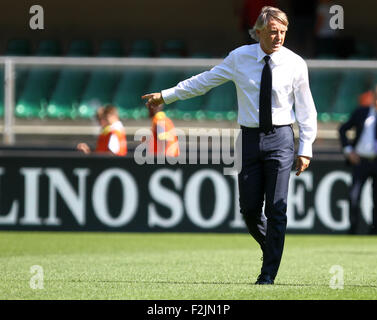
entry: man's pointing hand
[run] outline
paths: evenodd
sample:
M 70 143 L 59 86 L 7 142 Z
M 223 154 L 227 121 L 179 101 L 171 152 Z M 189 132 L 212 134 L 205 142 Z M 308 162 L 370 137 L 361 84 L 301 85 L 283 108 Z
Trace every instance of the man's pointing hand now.
M 147 99 L 147 101 L 145 105 L 149 108 L 154 107 L 156 107 L 164 103 L 164 101 L 161 93 L 152 93 L 150 94 L 146 94 L 141 97 L 143 99 Z

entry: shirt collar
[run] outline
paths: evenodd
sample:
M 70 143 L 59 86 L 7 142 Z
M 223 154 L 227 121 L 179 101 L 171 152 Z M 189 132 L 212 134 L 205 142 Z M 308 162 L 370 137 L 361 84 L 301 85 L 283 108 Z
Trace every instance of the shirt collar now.
M 271 58 L 271 60 L 275 66 L 281 63 L 283 58 L 283 51 L 282 53 L 283 48 L 280 48 L 279 50 L 269 55 Z M 262 49 L 260 45 L 260 43 L 258 43 L 257 48 L 257 62 L 261 62 L 266 55 L 267 55 Z

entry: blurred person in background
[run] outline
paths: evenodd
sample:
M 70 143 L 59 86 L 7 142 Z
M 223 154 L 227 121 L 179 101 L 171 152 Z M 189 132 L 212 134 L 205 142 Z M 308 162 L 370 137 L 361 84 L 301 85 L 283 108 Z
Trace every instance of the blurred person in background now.
M 142 98 L 147 100 L 146 105 L 149 109 L 164 103 L 169 104 L 177 100 L 183 100 L 204 94 L 211 89 L 228 81 L 234 81 L 237 90 L 238 104 L 238 122 L 241 126 L 242 144 L 242 169 L 238 176 L 240 210 L 250 233 L 260 246 L 263 254 L 263 262 L 260 274 L 255 284 L 260 285 L 273 285 L 277 274 L 282 256 L 285 238 L 287 219 L 286 212 L 289 180 L 295 154 L 294 139 L 292 124 L 297 120 L 299 128 L 299 143 L 296 164 L 297 176 L 308 168 L 312 155 L 312 145 L 315 139 L 317 130 L 317 114 L 309 85 L 307 65 L 301 57 L 283 46 L 288 25 L 288 18 L 284 12 L 275 7 L 263 7 L 250 35 L 259 43 L 239 47 L 231 52 L 221 63 L 210 70 L 180 82 L 175 87 L 156 93 L 145 94 Z M 295 103 L 295 112 L 292 108 Z
M 108 106 L 98 108 L 96 114 L 97 120 L 101 127 L 101 132 L 98 137 L 96 146 L 95 151 L 97 153 L 106 153 L 113 154 L 119 156 L 125 156 L 127 153 L 127 142 L 125 129 L 119 118 L 118 112 L 116 107 L 111 105 L 106 105 Z M 85 143 L 79 143 L 76 149 L 86 154 L 90 154 L 91 150 L 89 146 Z
M 360 200 L 362 188 L 369 177 L 373 178 L 373 206 L 372 223 L 369 232 L 371 234 L 377 234 L 377 83 L 372 91 L 373 93 L 373 99 L 372 104 L 368 107 L 359 107 L 353 112 L 348 121 L 341 125 L 339 129 L 340 140 L 347 163 L 352 166 L 352 182 L 349 195 L 350 205 L 350 223 L 349 234 L 356 234 L 358 229 L 361 212 L 360 211 Z M 348 139 L 347 132 L 352 129 L 356 129 L 356 134 L 353 140 Z
M 173 121 L 169 118 L 168 118 L 163 110 L 163 105 L 158 105 L 149 107 L 149 116 L 151 119 L 151 129 L 152 135 L 149 140 L 148 149 L 147 149 L 149 154 L 157 155 L 162 153 L 170 157 L 178 157 L 180 153 L 178 138 L 175 131 L 175 127 Z
M 373 103 L 374 95 L 372 90 L 368 90 L 362 93 L 358 96 L 358 100 L 359 106 L 364 107 L 370 107 Z

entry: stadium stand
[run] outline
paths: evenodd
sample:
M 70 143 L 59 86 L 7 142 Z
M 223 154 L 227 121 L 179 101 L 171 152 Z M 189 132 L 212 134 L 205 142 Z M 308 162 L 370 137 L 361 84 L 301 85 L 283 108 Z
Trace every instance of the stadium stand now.
M 17 102 L 15 112 L 17 117 L 24 118 L 42 118 L 46 115 L 47 102 L 49 97 L 56 82 L 58 71 L 51 68 L 33 68 L 28 72 L 28 76 L 26 78 L 26 82 Z M 36 51 L 35 56 L 56 56 L 60 54 L 60 46 L 57 40 L 44 40 L 46 41 L 41 41 Z
M 113 97 L 113 104 L 117 106 L 120 118 L 131 119 L 140 119 L 148 116 L 143 103 L 140 97 L 144 94 L 146 89 L 152 78 L 152 72 L 138 69 L 129 70 L 123 71 L 121 75 Z M 154 42 L 151 40 L 145 39 L 141 39 L 133 42 L 130 49 L 129 57 L 153 57 L 156 53 L 156 48 Z
M 31 45 L 29 40 L 23 39 L 12 39 L 8 41 L 4 55 L 7 56 L 26 56 L 30 55 L 31 51 Z M 16 97 L 18 97 L 25 83 L 26 75 L 27 75 L 27 71 L 23 69 L 18 69 L 16 75 L 17 76 L 16 83 Z M 4 116 L 4 90 L 0 90 L 0 117 Z M 0 70 L 0 77 L 3 84 L 4 82 L 4 70 L 3 66 Z
M 23 39 L 10 39 L 7 44 L 5 54 L 7 56 L 27 56 L 31 54 L 31 44 L 29 40 Z
M 47 116 L 50 118 L 66 119 L 64 118 L 72 119 L 76 118 L 79 101 L 87 81 L 88 76 L 88 72 L 83 70 L 77 69 L 65 68 L 60 72 L 56 86 L 51 96 L 47 109 Z M 76 40 L 71 43 L 67 53 L 67 56 L 71 57 L 90 56 L 93 50 L 92 45 L 89 41 L 81 40 Z
M 201 120 L 205 119 L 205 114 L 203 110 L 203 106 L 205 105 L 205 101 L 207 97 L 206 95 L 202 96 L 199 96 L 191 99 L 183 100 L 178 101 L 173 104 L 174 108 L 174 114 L 172 114 L 175 118 L 183 120 Z M 187 79 L 198 74 L 195 72 L 184 72 L 182 79 Z
M 128 70 L 123 72 L 119 83 L 116 89 L 113 99 L 113 104 L 117 106 L 119 112 L 120 118 L 133 119 L 139 119 L 147 116 L 145 107 L 142 100 L 141 101 L 141 96 L 146 93 L 145 89 L 150 82 L 152 77 L 152 73 L 147 71 L 135 70 Z
M 163 43 L 161 50 L 160 56 L 163 57 L 182 57 L 186 56 L 187 50 L 185 43 L 181 40 L 177 40 L 173 39 L 172 40 L 168 40 Z
M 236 92 L 234 83 L 229 81 L 222 85 L 213 89 L 207 94 L 208 96 L 207 102 L 204 108 L 206 115 L 207 119 L 220 121 L 221 120 L 235 120 L 237 116 L 237 103 Z
M 132 43 L 131 48 L 129 54 L 130 57 L 153 57 L 156 53 L 155 45 L 152 40 L 144 39 L 139 39 L 141 40 L 137 40 Z
M 334 105 L 331 111 L 331 116 L 333 121 L 338 121 L 343 122 L 348 119 L 349 114 L 358 106 L 358 96 L 369 88 L 367 82 L 367 78 L 365 72 L 361 71 L 344 71 L 341 79 L 339 84 L 339 88 L 336 92 Z
M 26 70 L 17 66 L 16 95 L 16 105 L 15 116 L 21 118 L 36 118 L 73 119 L 79 118 L 90 119 L 94 117 L 95 111 L 99 105 L 110 103 L 117 105 L 121 119 L 140 119 L 148 117 L 144 102 L 139 98 L 142 94 L 170 87 L 182 80 L 197 74 L 201 71 L 180 71 L 169 69 L 158 69 L 154 71 L 138 69 L 116 70 L 103 70 L 97 69 L 89 72 L 78 68 L 63 68 L 58 71 L 51 68 L 33 68 Z M 318 112 L 318 120 L 322 122 L 345 121 L 350 113 L 358 104 L 359 95 L 369 89 L 370 85 L 377 81 L 377 75 L 360 71 L 310 70 L 310 78 L 311 88 Z M 233 83 L 228 83 L 212 90 L 206 95 L 182 101 L 177 101 L 166 110 L 169 117 L 182 120 L 235 120 L 237 115 L 237 100 Z M 110 39 L 101 42 L 96 57 L 148 57 L 175 58 L 188 56 L 185 42 L 181 40 L 165 40 L 160 47 L 151 39 L 140 39 L 132 42 L 126 56 L 122 40 Z M 82 57 L 93 56 L 94 47 L 90 40 L 75 40 L 70 43 L 65 56 Z M 4 55 L 23 56 L 33 54 L 30 41 L 22 39 L 13 39 L 8 42 Z M 58 41 L 53 39 L 41 40 L 34 53 L 35 56 L 58 56 L 63 53 Z M 349 59 L 369 59 L 374 56 L 373 47 L 360 41 L 356 43 L 354 55 Z M 4 94 L 3 89 L 0 93 L 0 117 L 4 112 Z M 209 58 L 207 54 L 195 53 L 188 55 L 192 58 Z M 336 57 L 327 55 L 316 57 L 320 59 L 335 59 Z M 3 67 L 0 71 L 0 77 L 4 79 Z
M 91 72 L 88 83 L 85 89 L 80 103 L 78 109 L 78 117 L 83 118 L 94 118 L 97 108 L 102 105 L 112 103 L 112 99 L 116 85 L 119 79 L 119 72 L 114 70 L 96 70 Z M 107 40 L 102 43 L 97 56 L 100 57 L 119 57 L 123 55 L 123 49 L 120 41 L 112 40 Z

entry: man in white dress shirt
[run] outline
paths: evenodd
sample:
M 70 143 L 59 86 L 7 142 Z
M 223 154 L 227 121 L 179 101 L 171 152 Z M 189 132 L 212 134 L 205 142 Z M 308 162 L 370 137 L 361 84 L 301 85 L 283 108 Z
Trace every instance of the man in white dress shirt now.
M 299 141 L 296 168 L 298 175 L 308 167 L 312 156 L 312 145 L 316 137 L 317 125 L 316 119 L 317 114 L 309 87 L 307 66 L 302 58 L 283 46 L 288 24 L 286 13 L 274 7 L 263 7 L 250 35 L 260 43 L 240 47 L 234 50 L 218 65 L 207 71 L 179 83 L 175 87 L 156 93 L 146 94 L 142 98 L 147 100 L 147 107 L 163 103 L 169 104 L 177 100 L 182 100 L 205 94 L 209 90 L 228 81 L 233 81 L 236 85 L 238 104 L 238 121 L 242 130 L 242 169 L 238 176 L 240 210 L 250 233 L 259 244 L 263 253 L 263 264 L 256 284 L 273 284 L 278 271 L 283 251 L 287 219 L 286 213 L 289 178 L 294 160 L 294 138 L 292 124 L 297 120 L 299 128 Z M 263 214 L 263 203 L 265 207 Z
M 352 184 L 350 190 L 350 224 L 349 233 L 354 234 L 358 233 L 360 213 L 360 199 L 362 188 L 369 177 L 373 178 L 373 208 L 372 221 L 369 232 L 371 234 L 377 234 L 377 84 L 373 89 L 373 104 L 369 107 L 359 107 L 353 112 L 348 121 L 341 125 L 339 129 L 341 143 L 348 163 L 352 165 Z M 353 140 L 347 139 L 347 131 L 356 128 L 356 134 Z

